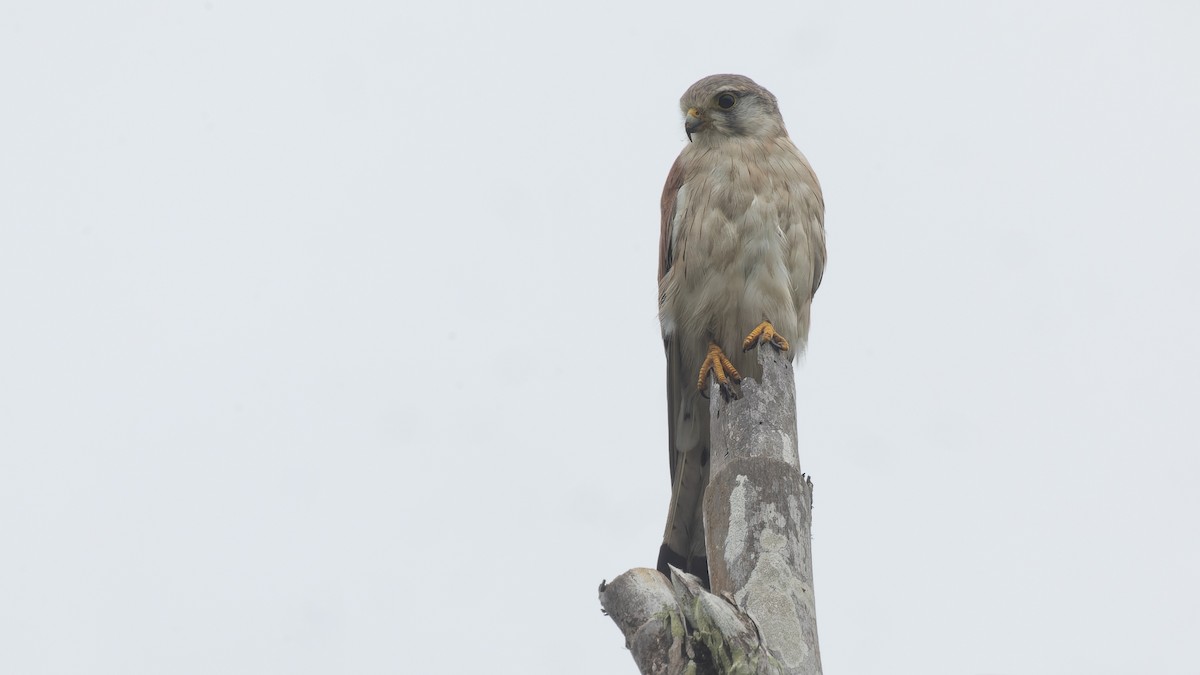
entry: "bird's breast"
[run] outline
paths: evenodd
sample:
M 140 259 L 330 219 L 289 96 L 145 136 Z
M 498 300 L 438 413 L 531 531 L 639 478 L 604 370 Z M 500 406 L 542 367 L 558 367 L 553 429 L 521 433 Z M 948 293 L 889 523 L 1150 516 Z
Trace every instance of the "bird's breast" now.
M 799 337 L 799 300 L 794 276 L 803 273 L 803 240 L 792 235 L 803 219 L 805 185 L 795 160 L 762 147 L 732 147 L 724 151 L 709 149 L 689 158 L 684 184 L 677 194 L 671 232 L 674 263 L 662 287 L 664 328 L 670 327 L 681 337 L 701 342 L 715 336 L 723 347 L 733 344 L 762 320 L 771 321 L 789 341 Z

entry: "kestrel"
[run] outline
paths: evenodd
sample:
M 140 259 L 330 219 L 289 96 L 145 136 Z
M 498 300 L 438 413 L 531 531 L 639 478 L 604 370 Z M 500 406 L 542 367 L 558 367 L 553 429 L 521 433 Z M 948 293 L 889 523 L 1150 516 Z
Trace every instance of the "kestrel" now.
M 668 563 L 709 581 L 702 517 L 703 491 L 708 482 L 709 410 L 705 397 L 710 376 L 716 380 L 724 397 L 738 397 L 741 377 L 759 378 L 761 369 L 751 349 L 764 343 L 797 357 L 806 347 L 812 299 L 821 281 L 826 258 L 822 192 L 812 168 L 788 136 L 775 96 L 745 76 L 725 74 L 701 78 L 679 100 L 689 141 L 668 173 L 662 197 L 659 279 L 659 312 L 666 353 L 672 495 L 657 569 L 666 573 Z

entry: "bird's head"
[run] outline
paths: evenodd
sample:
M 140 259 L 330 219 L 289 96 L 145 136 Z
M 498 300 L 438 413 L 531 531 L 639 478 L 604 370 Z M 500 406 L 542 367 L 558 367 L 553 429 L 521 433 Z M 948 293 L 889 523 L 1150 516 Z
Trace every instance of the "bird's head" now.
M 774 95 L 745 76 L 730 74 L 719 74 L 705 77 L 691 86 L 680 99 L 680 107 L 685 117 L 684 124 L 689 141 L 696 140 L 708 144 L 735 137 L 770 138 L 787 134 Z

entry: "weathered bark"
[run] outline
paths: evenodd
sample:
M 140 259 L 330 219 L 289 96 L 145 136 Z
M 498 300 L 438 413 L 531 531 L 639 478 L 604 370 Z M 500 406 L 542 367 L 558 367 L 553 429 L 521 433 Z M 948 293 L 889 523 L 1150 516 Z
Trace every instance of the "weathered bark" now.
M 670 581 L 655 569 L 635 568 L 600 586 L 600 600 L 605 612 L 611 616 L 626 637 L 626 642 L 641 673 L 648 675 L 724 675 L 729 674 L 784 675 L 783 671 L 762 642 L 758 629 L 748 615 L 729 600 L 705 590 L 698 578 L 672 567 Z
M 796 444 L 795 389 L 789 355 L 760 347 L 759 360 L 763 367 L 762 384 L 745 379 L 740 400 L 724 402 L 713 385 L 711 401 L 712 437 L 710 480 L 704 496 L 704 518 L 712 592 L 705 590 L 696 578 L 673 569 L 670 582 L 655 570 L 635 568 L 600 587 L 601 605 L 620 627 L 641 673 L 658 675 L 693 674 L 821 675 L 815 615 L 810 539 L 812 483 L 801 474 Z
M 635 568 L 620 575 L 611 582 L 602 582 L 600 586 L 600 601 L 605 613 L 612 617 L 625 636 L 626 642 L 642 674 L 673 675 L 684 672 L 691 657 L 682 610 L 667 579 L 655 569 Z
M 812 482 L 802 474 L 798 457 L 794 377 L 789 355 L 762 347 L 758 358 L 763 367 L 762 384 L 749 380 L 742 383 L 743 399 L 726 404 L 714 399 L 711 409 L 713 429 L 709 483 L 705 491 L 704 516 L 712 591 L 728 594 L 755 620 L 767 647 L 786 673 L 817 675 L 821 673 L 812 578 L 811 539 Z

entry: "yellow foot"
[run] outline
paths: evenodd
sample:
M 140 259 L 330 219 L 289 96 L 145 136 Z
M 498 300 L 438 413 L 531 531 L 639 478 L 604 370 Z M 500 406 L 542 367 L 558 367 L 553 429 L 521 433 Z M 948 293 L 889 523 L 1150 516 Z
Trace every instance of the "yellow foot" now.
M 697 383 L 697 387 L 703 395 L 707 396 L 706 387 L 708 376 L 710 371 L 718 383 L 723 397 L 727 400 L 731 397 L 740 399 L 740 389 L 737 385 L 741 381 L 741 376 L 726 355 L 715 342 L 710 342 L 706 358 L 701 366 Z
M 768 343 L 780 350 L 785 351 L 789 350 L 789 345 L 786 339 L 777 333 L 770 322 L 764 321 L 757 326 L 745 339 L 743 343 L 743 351 L 747 351 L 761 344 Z

